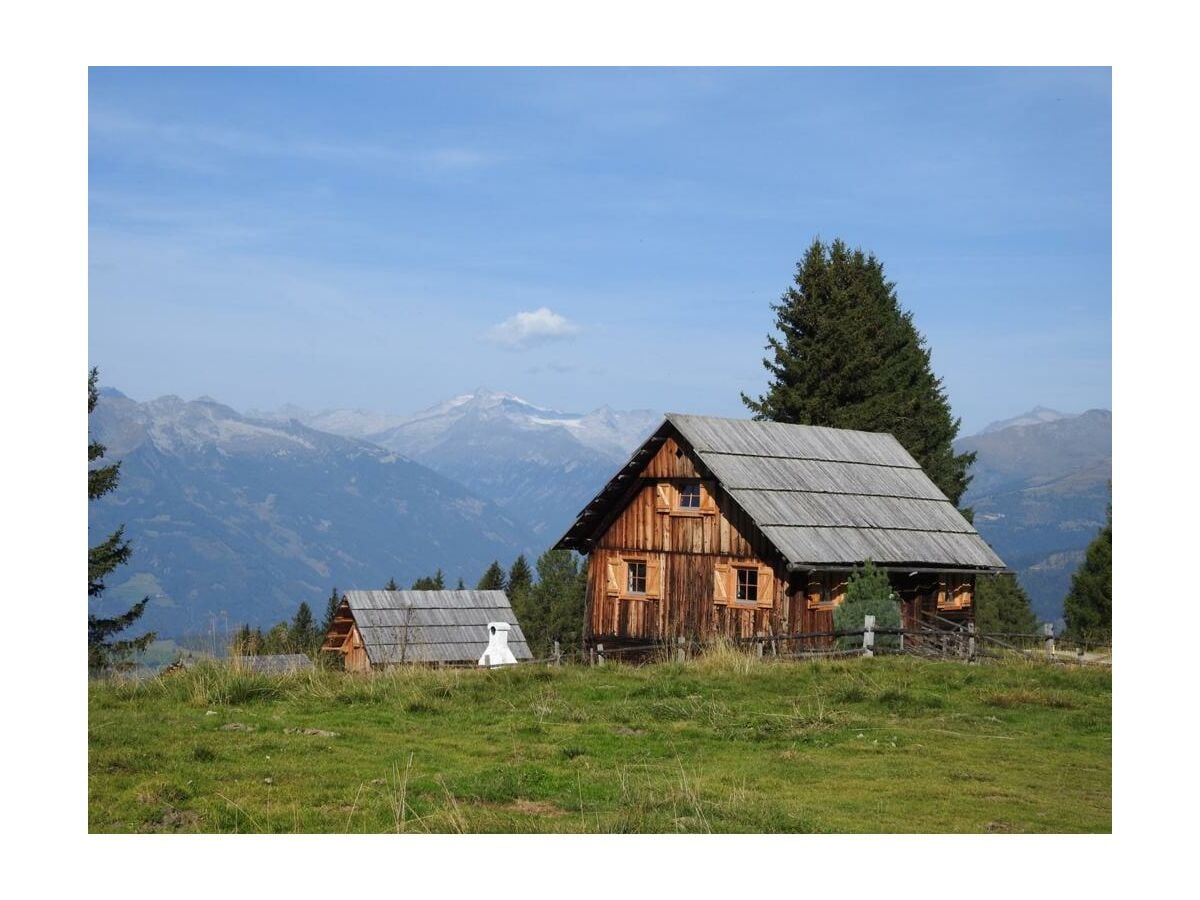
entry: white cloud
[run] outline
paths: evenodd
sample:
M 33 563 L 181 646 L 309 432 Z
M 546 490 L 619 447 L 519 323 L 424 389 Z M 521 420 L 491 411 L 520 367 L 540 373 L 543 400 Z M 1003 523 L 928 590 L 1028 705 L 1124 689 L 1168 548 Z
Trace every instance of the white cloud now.
M 564 317 L 544 306 L 531 312 L 522 311 L 489 329 L 486 336 L 490 341 L 506 348 L 516 350 L 551 341 L 569 339 L 579 332 L 579 327 Z

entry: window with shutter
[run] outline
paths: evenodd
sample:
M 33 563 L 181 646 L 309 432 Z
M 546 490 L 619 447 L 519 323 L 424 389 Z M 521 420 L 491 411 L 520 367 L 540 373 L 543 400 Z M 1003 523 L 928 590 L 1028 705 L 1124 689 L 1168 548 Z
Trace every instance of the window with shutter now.
M 735 567 L 736 578 L 735 587 L 735 600 L 739 603 L 755 604 L 758 600 L 758 568 Z

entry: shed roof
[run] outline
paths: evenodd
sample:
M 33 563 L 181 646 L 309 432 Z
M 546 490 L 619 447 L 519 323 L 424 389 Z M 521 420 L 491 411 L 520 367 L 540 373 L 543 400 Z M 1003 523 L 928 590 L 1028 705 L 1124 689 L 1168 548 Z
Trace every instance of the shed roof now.
M 280 654 L 278 655 L 249 655 L 238 657 L 236 665 L 246 671 L 268 674 L 310 670 L 314 668 L 312 661 L 306 654 Z
M 526 640 L 504 591 L 461 590 L 457 591 L 347 591 L 343 596 L 350 608 L 372 665 L 382 665 L 405 662 L 477 662 L 489 644 L 490 636 L 487 625 L 491 622 L 509 623 L 508 645 L 518 661 L 533 658 Z
M 585 550 L 601 524 L 666 438 L 673 435 L 692 450 L 699 464 L 745 512 L 790 565 L 818 567 L 857 565 L 869 559 L 881 565 L 1000 569 L 1005 565 L 893 435 L 824 427 L 686 415 L 669 413 L 660 427 L 582 513 L 557 546 Z

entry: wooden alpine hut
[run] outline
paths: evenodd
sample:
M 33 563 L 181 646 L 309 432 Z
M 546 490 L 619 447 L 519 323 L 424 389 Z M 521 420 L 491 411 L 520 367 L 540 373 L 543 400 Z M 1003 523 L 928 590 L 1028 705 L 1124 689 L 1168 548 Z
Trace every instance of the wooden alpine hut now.
M 345 670 L 362 672 L 401 664 L 476 665 L 495 636 L 488 626 L 499 622 L 508 623 L 507 644 L 517 662 L 532 659 L 528 645 L 504 591 L 457 590 L 417 591 L 352 590 L 344 593 L 321 649 L 325 652 L 342 654 Z
M 1003 562 L 891 434 L 668 413 L 662 424 L 586 507 L 556 546 L 590 556 L 585 630 L 589 642 L 617 648 L 686 637 L 699 640 L 825 632 L 833 629 L 833 609 L 843 600 L 849 574 L 869 560 L 886 571 L 901 605 L 905 627 L 972 620 L 975 577 L 1005 569 Z

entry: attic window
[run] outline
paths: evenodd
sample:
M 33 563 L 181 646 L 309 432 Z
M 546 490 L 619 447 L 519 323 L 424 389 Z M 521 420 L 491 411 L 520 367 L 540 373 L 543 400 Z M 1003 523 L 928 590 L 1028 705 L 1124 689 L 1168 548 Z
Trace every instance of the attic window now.
M 690 482 L 680 486 L 679 497 L 679 507 L 685 509 L 700 509 L 701 501 L 700 484 L 697 482 Z

